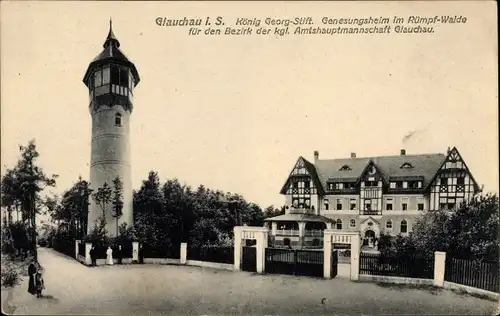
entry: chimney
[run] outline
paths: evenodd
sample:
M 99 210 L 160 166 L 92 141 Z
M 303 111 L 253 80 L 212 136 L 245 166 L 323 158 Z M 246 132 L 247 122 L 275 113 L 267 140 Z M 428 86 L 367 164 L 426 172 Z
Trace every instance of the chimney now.
M 351 152 L 351 158 L 356 158 L 356 153 L 355 152 Z
M 402 156 L 406 155 L 406 150 L 405 149 L 401 149 L 400 154 Z
M 315 164 L 319 158 L 319 152 L 318 151 L 314 151 L 314 158 Z

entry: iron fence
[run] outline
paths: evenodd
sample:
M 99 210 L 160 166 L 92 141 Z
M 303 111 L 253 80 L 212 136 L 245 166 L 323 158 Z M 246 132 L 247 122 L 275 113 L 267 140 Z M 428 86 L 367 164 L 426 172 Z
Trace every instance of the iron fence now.
M 85 247 L 86 249 L 85 245 L 87 245 L 83 242 L 80 242 L 78 245 L 78 253 L 79 255 L 84 257 L 86 256 L 85 251 Z
M 408 256 L 390 257 L 375 253 L 366 253 L 362 252 L 360 256 L 360 274 L 374 275 L 391 276 L 405 277 L 429 279 L 433 279 L 434 275 L 434 259 L 418 258 Z
M 241 270 L 251 272 L 256 272 L 256 247 L 249 246 L 245 246 L 243 247 L 242 248 L 242 259 L 240 265 Z
M 176 259 L 180 259 L 180 245 L 176 245 L 168 246 L 163 245 L 153 246 L 144 244 L 143 249 L 143 258 L 163 258 Z
M 75 256 L 75 241 L 71 239 L 54 239 L 53 242 L 53 249 L 61 253 L 71 257 L 74 258 Z
M 234 247 L 187 247 L 187 260 L 196 260 L 201 261 L 223 263 L 230 264 L 234 264 Z
M 493 292 L 500 293 L 499 272 L 499 262 L 487 261 L 469 260 L 465 259 L 447 258 L 445 269 L 445 281 L 456 283 L 477 288 Z
M 286 274 L 308 276 L 314 276 L 319 277 L 323 276 L 323 262 L 324 264 L 323 250 L 296 250 L 290 249 L 266 248 L 266 265 L 265 270 L 267 273 Z

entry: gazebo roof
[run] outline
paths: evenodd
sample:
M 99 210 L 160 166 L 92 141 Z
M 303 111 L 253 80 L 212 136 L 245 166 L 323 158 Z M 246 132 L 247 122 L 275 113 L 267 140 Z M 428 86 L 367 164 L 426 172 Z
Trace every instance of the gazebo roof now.
M 307 214 L 292 213 L 288 213 L 288 214 L 279 215 L 274 217 L 264 219 L 266 220 L 264 221 L 275 221 L 280 222 L 287 221 L 308 222 L 325 222 L 334 223 L 334 220 L 331 219 L 324 216 L 319 215 Z

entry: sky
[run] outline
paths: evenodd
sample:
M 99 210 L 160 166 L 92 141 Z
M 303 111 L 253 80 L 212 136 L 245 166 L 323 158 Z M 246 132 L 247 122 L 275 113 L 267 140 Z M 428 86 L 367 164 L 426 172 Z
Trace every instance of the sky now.
M 397 155 L 402 147 L 409 153 L 445 153 L 448 146 L 456 146 L 479 183 L 487 191 L 498 192 L 498 88 L 496 8 L 494 2 L 421 3 L 415 2 L 343 2 L 339 3 L 261 2 L 218 3 L 174 2 L 15 2 L 1 1 L 1 169 L 13 166 L 19 157 L 18 146 L 34 138 L 41 156 L 39 161 L 45 172 L 60 175 L 54 193 L 68 189 L 80 176 L 89 178 L 91 119 L 88 109 L 88 92 L 82 79 L 90 61 L 101 52 L 111 16 L 115 35 L 120 41 L 122 50 L 135 64 L 142 79 L 134 93 L 135 102 L 131 120 L 132 176 L 134 189 L 138 189 L 150 170 L 157 171 L 162 181 L 175 178 L 193 187 L 200 185 L 240 194 L 263 207 L 283 205 L 284 198 L 278 193 L 299 156 L 313 161 L 313 151 L 319 150 L 320 159 L 349 157 L 351 151 L 363 156 Z M 158 16 L 171 18 L 221 16 L 230 24 L 238 17 L 261 18 L 280 16 L 347 17 L 429 15 L 466 15 L 468 23 L 439 26 L 434 34 L 409 34 L 337 36 L 188 36 L 186 28 L 159 27 L 154 22 Z M 402 141 L 412 131 L 414 136 Z

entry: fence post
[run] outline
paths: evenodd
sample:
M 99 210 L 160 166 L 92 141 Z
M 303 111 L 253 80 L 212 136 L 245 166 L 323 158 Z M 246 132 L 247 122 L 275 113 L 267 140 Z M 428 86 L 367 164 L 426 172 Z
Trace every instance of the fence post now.
M 332 254 L 331 256 L 332 250 L 332 232 L 328 229 L 324 230 L 323 253 L 323 270 L 324 278 L 329 279 L 331 278 L 331 260 Z
M 90 255 L 90 251 L 92 247 L 92 244 L 90 243 L 85 243 L 85 264 L 87 265 L 91 265 L 92 263 Z
M 82 240 L 75 240 L 75 259 L 77 259 L 78 261 L 79 255 L 79 245 L 81 241 Z
M 241 227 L 237 226 L 235 227 L 234 228 L 234 270 L 239 272 L 240 268 L 241 256 L 242 246 L 241 231 Z
M 139 242 L 132 242 L 132 262 L 136 263 L 136 261 L 137 263 L 139 258 L 138 256 L 139 246 Z
M 180 246 L 180 264 L 186 264 L 187 260 L 187 243 L 181 243 Z
M 435 252 L 434 269 L 434 285 L 439 287 L 443 287 L 444 285 L 444 281 L 446 257 L 446 252 Z
M 267 246 L 268 231 L 262 231 L 260 232 L 256 232 L 255 235 L 257 240 L 256 241 L 256 261 L 257 259 L 256 268 L 256 272 L 259 273 L 264 273 L 265 271 L 265 250 Z
M 351 260 L 350 275 L 351 281 L 358 281 L 359 279 L 360 262 L 361 244 L 361 239 L 360 234 L 358 231 L 357 233 L 350 236 L 351 240 Z

